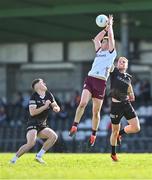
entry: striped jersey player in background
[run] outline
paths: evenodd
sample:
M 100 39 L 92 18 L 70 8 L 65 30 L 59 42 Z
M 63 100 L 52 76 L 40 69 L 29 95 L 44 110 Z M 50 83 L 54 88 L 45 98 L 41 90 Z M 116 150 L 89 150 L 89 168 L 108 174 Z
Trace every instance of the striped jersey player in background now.
M 113 70 L 110 75 L 111 85 L 111 96 L 112 100 L 110 118 L 111 116 L 112 129 L 111 138 L 110 136 L 111 152 L 111 157 L 114 161 L 118 161 L 118 158 L 116 152 L 116 144 L 120 145 L 121 141 L 121 136 L 124 134 L 136 133 L 141 130 L 140 129 L 140 125 L 138 117 L 132 105 L 131 106 L 131 101 L 135 101 L 135 98 L 133 90 L 131 83 L 132 76 L 126 72 L 128 67 L 128 61 L 129 60 L 124 57 L 120 57 L 117 62 L 117 66 L 113 68 Z M 123 116 L 127 119 L 128 123 L 127 127 L 126 125 L 121 131 L 120 128 L 120 121 Z

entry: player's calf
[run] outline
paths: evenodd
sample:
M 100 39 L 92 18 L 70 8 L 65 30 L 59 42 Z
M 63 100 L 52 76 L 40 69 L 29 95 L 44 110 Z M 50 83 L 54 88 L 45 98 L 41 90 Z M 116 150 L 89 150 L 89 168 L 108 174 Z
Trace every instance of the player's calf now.
M 117 137 L 117 146 L 120 146 L 122 141 L 122 137 L 123 136 L 119 135 Z

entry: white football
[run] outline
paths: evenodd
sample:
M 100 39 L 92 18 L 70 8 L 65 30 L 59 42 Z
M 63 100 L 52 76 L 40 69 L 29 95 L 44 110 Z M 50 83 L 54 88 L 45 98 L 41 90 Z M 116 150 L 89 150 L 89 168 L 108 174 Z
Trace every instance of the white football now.
M 106 15 L 102 14 L 100 16 L 99 14 L 96 18 L 96 22 L 97 26 L 102 27 L 106 27 L 108 19 L 108 17 Z

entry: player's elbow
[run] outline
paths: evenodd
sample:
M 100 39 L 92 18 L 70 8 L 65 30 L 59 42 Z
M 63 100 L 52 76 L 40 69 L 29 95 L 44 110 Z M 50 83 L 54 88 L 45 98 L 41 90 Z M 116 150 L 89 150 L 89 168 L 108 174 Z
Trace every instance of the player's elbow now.
M 97 37 L 96 36 L 93 40 L 94 43 L 97 44 L 102 40 Z
M 113 52 L 115 48 L 115 44 L 116 43 L 113 42 L 109 43 L 109 51 L 112 52 Z

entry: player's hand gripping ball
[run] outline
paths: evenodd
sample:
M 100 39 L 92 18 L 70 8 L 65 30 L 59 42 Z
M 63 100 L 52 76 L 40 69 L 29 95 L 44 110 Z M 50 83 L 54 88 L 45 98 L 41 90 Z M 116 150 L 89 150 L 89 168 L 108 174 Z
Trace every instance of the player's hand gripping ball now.
M 96 18 L 96 22 L 97 26 L 102 27 L 106 27 L 108 21 L 108 17 L 106 15 L 102 14 L 100 16 L 99 14 Z

